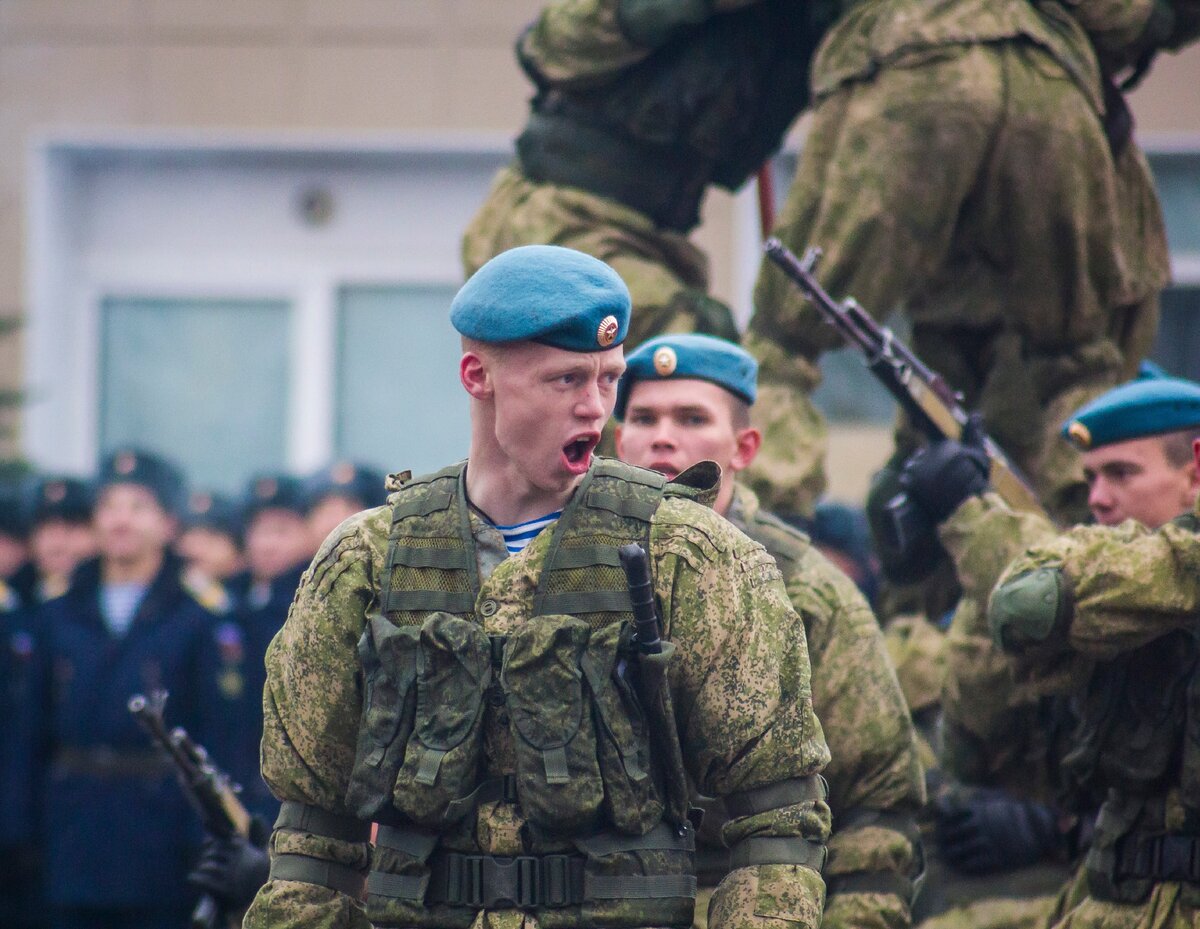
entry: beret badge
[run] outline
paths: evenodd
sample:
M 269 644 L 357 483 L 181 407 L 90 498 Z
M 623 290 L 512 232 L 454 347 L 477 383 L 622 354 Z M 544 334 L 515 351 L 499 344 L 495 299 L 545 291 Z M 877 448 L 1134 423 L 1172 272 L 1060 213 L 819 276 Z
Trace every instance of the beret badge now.
M 668 377 L 675 372 L 678 362 L 677 354 L 674 349 L 668 346 L 663 346 L 653 353 L 653 363 L 655 370 L 660 377 Z
M 612 315 L 607 315 L 600 323 L 597 330 L 597 342 L 602 348 L 606 348 L 612 345 L 616 338 L 620 327 L 616 316 Z
M 1091 447 L 1092 439 L 1091 432 L 1085 424 L 1076 420 L 1070 423 L 1067 430 L 1069 438 L 1080 448 L 1085 450 Z

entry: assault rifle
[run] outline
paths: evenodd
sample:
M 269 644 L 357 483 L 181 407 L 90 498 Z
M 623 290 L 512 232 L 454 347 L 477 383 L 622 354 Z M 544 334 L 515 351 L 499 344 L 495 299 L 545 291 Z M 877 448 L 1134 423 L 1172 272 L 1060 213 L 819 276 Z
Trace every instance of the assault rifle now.
M 801 261 L 777 238 L 771 237 L 765 244 L 766 255 L 792 280 L 821 315 L 847 342 L 862 352 L 866 366 L 895 398 L 917 428 L 931 440 L 946 439 L 959 440 L 968 419 L 968 412 L 961 403 L 961 398 L 940 375 L 930 369 L 886 326 L 880 326 L 852 297 L 838 304 L 822 287 L 813 274 L 821 255 L 820 248 L 809 247 Z M 990 462 L 990 481 L 992 486 L 1013 509 L 1046 515 L 1036 494 L 1016 467 L 990 437 L 984 436 L 983 443 Z
M 163 713 L 168 695 L 165 690 L 157 690 L 148 697 L 141 694 L 132 695 L 127 708 L 152 739 L 166 754 L 174 766 L 182 789 L 199 816 L 205 830 L 217 839 L 229 839 L 236 835 L 249 836 L 251 816 L 236 796 L 239 789 L 226 774 L 214 765 L 204 748 L 193 741 L 184 728 L 177 727 L 168 732 L 164 724 Z M 194 909 L 191 919 L 192 929 L 216 929 L 220 920 L 221 907 L 211 895 L 204 894 Z

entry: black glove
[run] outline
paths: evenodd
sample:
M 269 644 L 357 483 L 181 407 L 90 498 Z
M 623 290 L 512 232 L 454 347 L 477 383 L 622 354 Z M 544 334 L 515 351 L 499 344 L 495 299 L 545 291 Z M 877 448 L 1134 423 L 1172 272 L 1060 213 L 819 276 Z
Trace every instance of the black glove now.
M 211 895 L 221 906 L 225 912 L 237 912 L 249 906 L 259 889 L 268 879 L 269 857 L 265 846 L 269 831 L 261 819 L 256 816 L 251 822 L 250 837 L 235 836 L 228 839 L 220 839 L 210 836 L 205 839 L 198 862 L 186 878 L 190 885 Z
M 919 450 L 911 456 L 905 464 L 899 480 L 902 490 L 934 523 L 939 524 L 951 515 L 969 497 L 984 493 L 989 487 L 990 464 L 983 442 L 983 430 L 977 414 L 973 414 L 964 427 L 959 441 L 944 439 Z
M 904 585 L 917 583 L 932 573 L 945 555 L 936 533 L 936 527 L 920 509 L 913 505 L 907 505 L 900 479 L 903 464 L 894 457 L 872 479 L 865 506 L 873 546 L 878 556 L 880 567 L 886 579 L 893 584 Z
M 1033 864 L 1060 853 L 1065 848 L 1065 837 L 1059 829 L 1059 815 L 1052 807 L 1015 798 L 1001 790 L 973 790 L 953 789 L 934 798 L 935 838 L 942 858 L 952 867 L 964 873 L 978 875 L 998 872 Z

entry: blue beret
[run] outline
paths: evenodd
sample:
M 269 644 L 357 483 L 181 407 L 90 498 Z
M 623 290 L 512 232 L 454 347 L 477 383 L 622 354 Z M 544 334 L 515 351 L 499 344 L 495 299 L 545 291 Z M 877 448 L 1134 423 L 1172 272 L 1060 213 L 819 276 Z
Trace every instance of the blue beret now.
M 451 323 L 461 335 L 489 344 L 530 340 L 572 351 L 594 352 L 622 344 L 627 334 L 632 301 L 625 283 L 609 265 L 587 254 L 560 246 L 532 245 L 511 249 L 489 260 L 460 288 L 451 305 Z
M 634 383 L 643 379 L 690 378 L 710 381 L 726 389 L 749 404 L 753 404 L 756 397 L 757 362 L 749 353 L 734 343 L 711 336 L 695 334 L 663 335 L 649 340 L 626 357 L 626 370 L 618 386 L 615 414 L 618 419 L 623 419 L 630 392 Z
M 185 480 L 181 471 L 171 462 L 157 454 L 134 448 L 123 448 L 112 453 L 100 463 L 97 485 L 99 491 L 118 483 L 134 484 L 145 487 L 152 492 L 163 509 L 170 513 L 177 513 L 182 506 L 185 489 Z
M 1076 411 L 1063 426 L 1062 434 L 1078 448 L 1086 450 L 1128 440 L 1192 428 L 1200 429 L 1200 385 L 1183 379 L 1167 377 L 1154 377 L 1131 381 L 1108 391 Z
M 385 502 L 385 477 L 383 473 L 364 465 L 348 461 L 338 461 L 312 475 L 306 483 L 306 509 L 311 510 L 326 498 L 340 496 L 358 502 L 363 509 L 380 505 Z

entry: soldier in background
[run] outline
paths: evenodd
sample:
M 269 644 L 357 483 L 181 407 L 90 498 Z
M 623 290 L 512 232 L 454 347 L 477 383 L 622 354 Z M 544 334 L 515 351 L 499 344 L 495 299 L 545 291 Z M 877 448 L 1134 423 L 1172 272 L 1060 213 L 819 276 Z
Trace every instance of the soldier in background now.
M 224 584 L 245 570 L 244 535 L 244 523 L 240 505 L 236 501 L 221 495 L 198 490 L 189 495 L 182 522 L 182 531 L 176 545 L 176 551 L 187 563 L 189 572 L 194 574 L 197 580 Z
M 739 346 L 707 335 L 656 336 L 631 353 L 618 391 L 616 444 L 621 460 L 673 477 L 705 458 L 720 464 L 724 478 L 713 509 L 768 549 L 782 571 L 791 602 L 804 625 L 813 671 L 813 706 L 822 723 L 833 759 L 825 771 L 834 826 L 825 872 L 827 891 L 823 927 L 909 926 L 914 884 L 924 865 L 915 817 L 925 798 L 912 726 L 874 614 L 853 583 L 818 552 L 806 536 L 761 508 L 754 494 L 735 480 L 756 455 L 762 436 L 749 423 L 756 390 L 756 362 Z M 699 855 L 703 882 L 713 885 L 724 875 L 718 829 L 725 817 L 719 802 L 708 809 Z M 696 915 L 703 924 L 704 907 Z
M 29 539 L 30 560 L 36 572 L 37 580 L 34 596 L 36 603 L 51 599 L 66 592 L 75 567 L 96 555 L 96 539 L 92 524 L 93 490 L 89 482 L 68 476 L 48 476 L 40 479 L 33 485 L 33 501 Z
M 14 929 L 41 929 L 47 925 L 43 883 L 43 824 L 41 818 L 41 783 L 44 775 L 41 676 L 44 671 L 40 639 L 31 610 L 21 606 L 15 594 L 0 579 L 0 925 Z
M 1070 698 L 1079 718 L 1060 766 L 1068 793 L 1103 800 L 1080 878 L 1062 896 L 1055 918 L 1058 926 L 1076 929 L 1131 929 L 1138 926 L 1185 926 L 1193 924 L 1200 893 L 1200 756 L 1197 751 L 1200 656 L 1196 636 L 1198 555 L 1200 541 L 1200 385 L 1157 381 L 1131 386 L 1131 394 L 1103 397 L 1074 417 L 1066 428 L 1075 442 L 1098 453 L 1118 449 L 1127 464 L 1118 468 L 1116 457 L 1097 473 L 1092 499 L 1101 526 L 1084 526 L 1044 538 L 1011 561 L 989 602 L 987 624 L 993 642 L 1011 656 L 1016 677 L 1035 694 Z M 1185 506 L 1190 497 L 1192 506 L 1173 519 L 1162 515 Z M 1190 438 L 1192 459 L 1178 462 Z M 1132 509 L 1139 501 L 1147 508 L 1143 520 Z M 1123 508 L 1131 518 L 1117 524 L 1114 517 Z
M 272 823 L 280 808 L 258 775 L 259 744 L 262 733 L 262 696 L 265 679 L 264 657 L 269 644 L 284 623 L 297 588 L 313 551 L 305 519 L 305 496 L 302 480 L 282 473 L 260 474 L 249 481 L 241 504 L 245 528 L 245 571 L 229 580 L 227 587 L 234 604 L 236 625 L 244 639 L 236 684 L 231 673 L 229 683 L 230 697 L 240 699 L 245 719 L 241 730 L 244 741 L 229 765 L 244 776 L 244 800 L 248 809 Z M 227 633 L 232 639 L 236 631 L 231 628 Z
M 346 519 L 360 511 L 380 505 L 385 497 L 384 474 L 363 464 L 343 460 L 336 462 L 312 475 L 305 483 L 306 517 L 312 550 L 316 551 L 322 541 Z
M 812 62 L 813 119 L 798 171 L 774 232 L 797 251 L 814 244 L 826 252 L 817 275 L 832 295 L 852 295 L 877 318 L 902 309 L 913 325 L 913 350 L 982 413 L 986 430 L 1028 475 L 1050 511 L 1074 521 L 1086 518 L 1086 490 L 1077 455 L 1055 434 L 1064 417 L 1088 398 L 1132 376 L 1156 332 L 1159 292 L 1168 279 L 1168 256 L 1161 212 L 1145 158 L 1131 137 L 1132 120 L 1115 81 L 1132 69 L 1142 72 L 1157 49 L 1179 47 L 1196 36 L 1200 23 L 1194 0 L 1044 3 L 1021 0 L 960 0 L 932 5 L 921 0 L 865 0 L 844 4 Z M 818 382 L 817 358 L 840 341 L 779 270 L 767 261 L 760 272 L 746 345 L 759 357 L 769 389 L 762 415 L 763 429 L 801 443 L 812 414 L 793 407 Z M 768 503 L 802 490 L 785 486 L 768 456 L 755 476 L 772 488 Z M 912 448 L 915 437 L 901 430 L 897 465 Z
M 28 541 L 29 521 L 28 503 L 22 482 L 7 480 L 0 483 L 0 581 L 4 582 L 7 590 L 21 603 L 32 602 L 36 578 L 34 570 L 29 561 Z
M 40 606 L 39 626 L 47 666 L 45 731 L 50 754 L 45 786 L 46 887 L 53 929 L 183 929 L 194 902 L 184 878 L 200 846 L 200 828 L 164 758 L 152 748 L 126 706 L 131 694 L 165 688 L 170 692 L 167 721 L 184 726 L 218 758 L 228 757 L 234 743 L 235 705 L 218 686 L 222 664 L 214 616 L 185 588 L 182 563 L 171 551 L 184 494 L 183 478 L 173 464 L 149 452 L 124 448 L 100 463 L 94 524 L 100 557 L 79 566 L 65 595 Z
M 914 502 L 940 527 L 940 537 L 955 563 L 965 593 L 953 619 L 947 652 L 945 760 L 951 771 L 971 783 L 1060 804 L 1078 817 L 1078 827 L 1085 836 L 1104 792 L 1093 766 L 1098 763 L 1096 750 L 1078 746 L 1078 737 L 1112 722 L 1094 718 L 1096 704 L 1061 699 L 1065 691 L 1016 673 L 1012 660 L 998 648 L 987 625 L 987 603 L 994 586 L 1024 548 L 1036 544 L 1069 546 L 1076 537 L 1090 537 L 1088 529 L 1078 528 L 1062 533 L 1044 518 L 1012 511 L 987 487 L 986 464 L 968 432 L 967 442 L 939 443 L 912 456 L 901 478 Z M 1075 413 L 1062 430 L 1080 449 L 1094 519 L 1101 524 L 1159 526 L 1195 502 L 1200 480 L 1189 450 L 1200 431 L 1200 386 L 1170 377 L 1138 380 L 1109 391 Z M 1041 920 L 1057 909 L 1060 914 L 1078 900 L 1079 884 L 1047 903 Z M 1118 686 L 1103 695 L 1096 689 L 1093 698 L 1114 707 L 1126 705 Z M 1103 832 L 1112 822 L 1101 818 L 1096 827 Z M 1163 704 L 1164 719 L 1178 711 Z M 1073 820 L 1060 816 L 1061 830 Z

